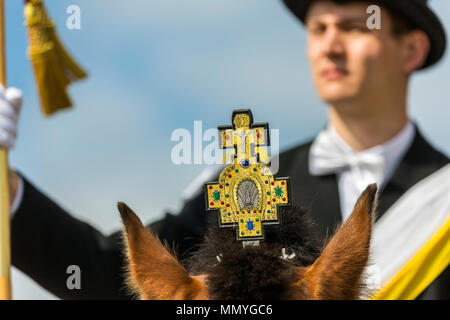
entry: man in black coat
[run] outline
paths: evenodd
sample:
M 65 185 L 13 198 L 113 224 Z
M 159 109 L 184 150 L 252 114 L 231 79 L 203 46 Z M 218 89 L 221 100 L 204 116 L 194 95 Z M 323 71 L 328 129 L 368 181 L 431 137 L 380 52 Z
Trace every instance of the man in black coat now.
M 283 0 L 289 9 L 305 24 L 308 34 L 308 54 L 315 83 L 320 96 L 329 106 L 329 126 L 312 141 L 281 153 L 278 176 L 291 176 L 292 197 L 295 202 L 308 207 L 317 225 L 317 232 L 323 238 L 348 216 L 349 210 L 362 187 L 374 181 L 380 186 L 377 220 L 412 186 L 448 164 L 449 159 L 430 145 L 423 137 L 418 128 L 408 118 L 406 101 L 408 81 L 412 72 L 432 66 L 442 57 L 445 50 L 445 33 L 439 21 L 423 0 L 411 1 L 404 0 L 372 1 L 381 6 L 381 29 L 369 30 L 367 26 L 367 4 L 360 1 L 318 1 Z M 12 264 L 58 297 L 73 299 L 115 299 L 128 298 L 123 281 L 123 260 L 120 231 L 106 237 L 89 225 L 74 218 L 15 172 L 11 172 L 10 179 L 12 197 L 17 205 L 12 220 Z M 199 192 L 186 202 L 179 215 L 167 214 L 164 218 L 149 225 L 161 238 L 177 248 L 179 259 L 185 259 L 204 236 L 208 217 L 212 214 L 206 212 L 203 192 Z M 450 298 L 450 273 L 448 267 L 418 298 L 430 299 Z M 78 265 L 82 271 L 81 290 L 68 290 L 66 283 L 67 277 L 66 268 L 71 265 Z M 332 160 L 329 150 L 338 150 L 344 159 L 354 159 L 343 164 Z M 20 188 L 21 199 L 14 198 Z

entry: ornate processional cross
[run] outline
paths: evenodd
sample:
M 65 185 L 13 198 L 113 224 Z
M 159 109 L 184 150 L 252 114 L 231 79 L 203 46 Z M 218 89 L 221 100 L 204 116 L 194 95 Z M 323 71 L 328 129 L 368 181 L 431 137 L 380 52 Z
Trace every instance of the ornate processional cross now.
M 269 132 L 267 123 L 253 124 L 253 117 L 250 110 L 235 110 L 232 115 L 232 126 L 219 126 L 219 145 L 221 149 L 234 148 L 233 162 L 223 169 L 219 177 L 219 182 L 206 183 L 207 209 L 219 211 L 219 226 L 224 227 L 235 227 L 237 231 L 237 240 L 251 241 L 264 239 L 264 225 L 279 224 L 278 207 L 290 205 L 290 178 L 279 178 L 275 179 L 269 167 L 261 161 L 262 152 L 260 148 L 269 146 Z

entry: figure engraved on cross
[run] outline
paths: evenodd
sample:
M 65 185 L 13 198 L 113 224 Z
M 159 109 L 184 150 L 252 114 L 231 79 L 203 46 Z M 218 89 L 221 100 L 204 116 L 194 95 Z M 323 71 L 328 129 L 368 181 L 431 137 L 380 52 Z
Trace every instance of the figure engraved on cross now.
M 269 145 L 268 123 L 253 124 L 253 116 L 249 110 L 234 110 L 232 117 L 233 126 L 219 126 L 219 148 L 226 149 L 234 148 L 235 152 L 234 155 L 238 160 L 239 163 L 243 163 L 244 167 L 260 161 L 259 157 L 261 156 L 262 148 Z
M 220 149 L 234 149 L 233 162 L 223 169 L 219 177 L 219 182 L 206 183 L 206 209 L 219 211 L 218 218 L 220 227 L 235 227 L 238 240 L 244 241 L 243 245 L 254 245 L 264 238 L 264 225 L 279 224 L 278 206 L 290 206 L 290 178 L 279 178 L 275 179 L 268 165 L 261 161 L 261 154 L 267 151 L 265 147 L 269 147 L 269 132 L 267 123 L 254 124 L 251 110 L 233 110 L 232 119 L 232 126 L 218 126 Z
M 246 130 L 246 131 L 237 132 L 235 133 L 241 140 L 241 146 L 240 150 L 238 149 L 237 153 L 240 154 L 246 154 L 250 153 L 247 147 L 250 144 L 247 144 L 247 137 L 248 137 L 254 132 L 250 130 Z

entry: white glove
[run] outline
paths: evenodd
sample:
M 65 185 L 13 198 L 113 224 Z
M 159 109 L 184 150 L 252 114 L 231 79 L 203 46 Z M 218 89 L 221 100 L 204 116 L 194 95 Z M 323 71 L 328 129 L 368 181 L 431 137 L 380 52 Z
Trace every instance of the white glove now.
M 16 142 L 18 127 L 18 121 L 21 108 L 22 104 L 22 93 L 19 89 L 12 87 L 5 89 L 0 83 L 0 148 L 10 149 L 14 147 Z

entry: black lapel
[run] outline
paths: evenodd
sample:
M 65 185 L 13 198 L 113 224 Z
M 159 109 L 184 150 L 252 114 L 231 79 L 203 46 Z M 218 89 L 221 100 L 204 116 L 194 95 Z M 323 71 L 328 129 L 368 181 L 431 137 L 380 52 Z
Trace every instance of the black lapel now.
M 377 209 L 377 220 L 410 188 L 418 182 L 449 163 L 449 158 L 436 150 L 426 141 L 416 126 L 416 130 L 415 137 L 411 146 L 407 152 L 384 189 L 379 196 L 379 201 Z
M 317 224 L 316 228 L 320 236 L 324 237 L 333 234 L 336 225 L 342 222 L 339 194 L 336 175 L 316 176 L 309 175 L 308 160 L 309 152 L 312 142 L 305 144 L 289 150 L 280 155 L 280 171 L 278 176 L 290 176 L 292 196 L 295 203 L 308 208 L 313 219 Z M 377 220 L 381 217 L 406 191 L 418 182 L 449 163 L 449 159 L 430 145 L 424 138 L 416 125 L 416 133 L 412 144 L 387 184 L 379 195 L 379 201 L 377 209 Z
M 328 236 L 334 233 L 336 225 L 341 222 L 341 216 L 340 203 L 336 175 L 317 176 L 313 176 L 309 174 L 308 160 L 309 152 L 312 142 L 305 144 L 285 152 L 280 155 L 280 171 L 278 176 L 291 176 L 291 195 L 294 203 L 310 210 L 310 214 L 316 225 L 316 229 L 319 235 L 324 239 Z

